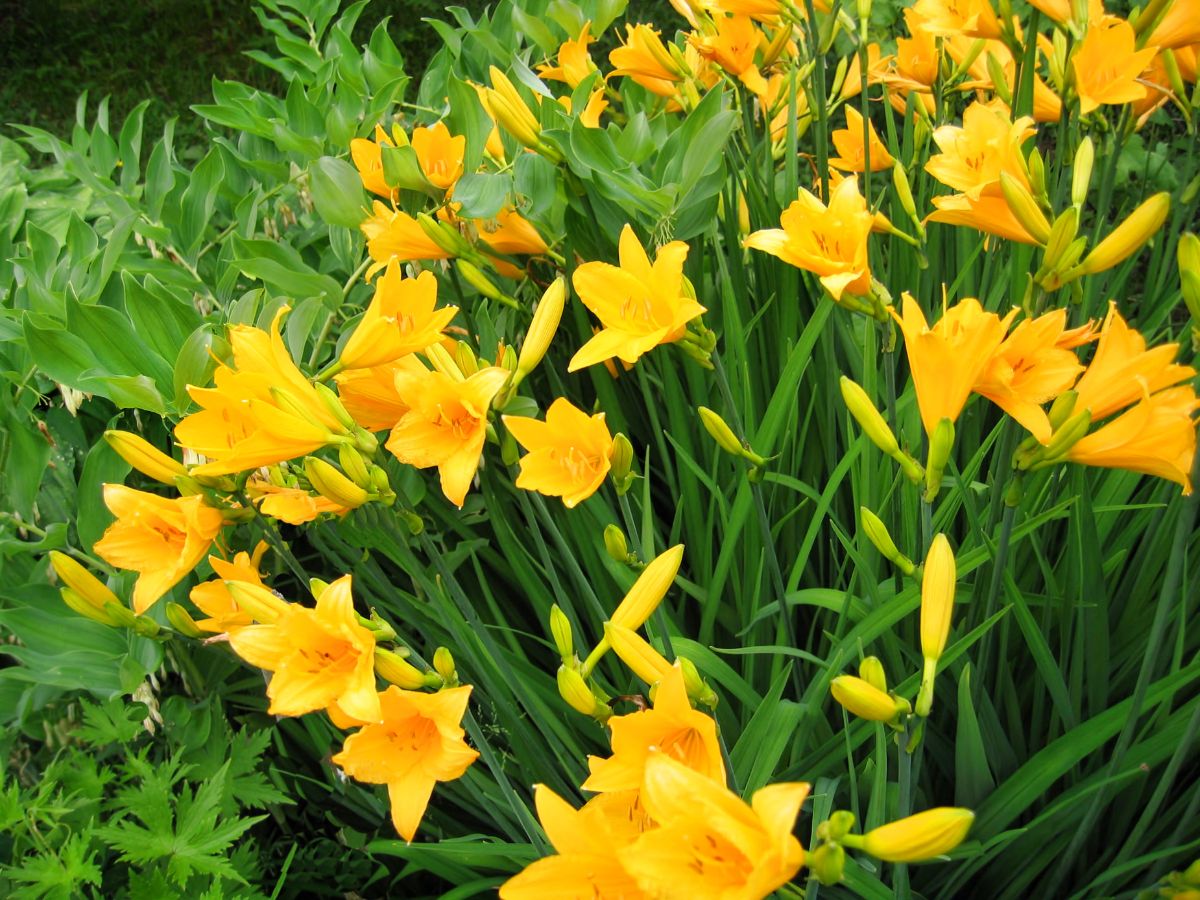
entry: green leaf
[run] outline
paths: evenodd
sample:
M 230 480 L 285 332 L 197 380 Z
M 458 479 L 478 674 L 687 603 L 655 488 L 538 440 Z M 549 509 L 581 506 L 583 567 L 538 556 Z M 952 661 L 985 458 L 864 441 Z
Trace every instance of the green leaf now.
M 344 159 L 325 156 L 311 162 L 309 167 L 310 181 L 313 202 L 318 213 L 327 224 L 355 229 L 366 216 L 367 203 L 361 179 L 356 169 Z
M 505 205 L 513 185 L 512 177 L 505 174 L 466 174 L 461 177 L 455 187 L 453 196 L 455 201 L 461 204 L 460 214 L 466 217 L 483 219 L 495 216 Z

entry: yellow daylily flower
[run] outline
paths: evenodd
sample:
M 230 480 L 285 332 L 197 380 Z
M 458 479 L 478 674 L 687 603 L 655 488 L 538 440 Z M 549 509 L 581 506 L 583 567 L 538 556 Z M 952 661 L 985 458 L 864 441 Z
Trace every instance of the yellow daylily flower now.
M 674 240 L 659 249 L 652 265 L 631 226 L 625 225 L 619 241 L 620 267 L 601 262 L 588 262 L 578 267 L 573 274 L 573 286 L 582 301 L 597 317 L 605 327 L 576 352 L 567 367 L 570 372 L 617 357 L 630 365 L 655 346 L 676 341 L 683 337 L 688 323 L 707 310 L 685 293 L 683 271 L 689 245 Z
M 266 479 L 255 477 L 247 481 L 246 492 L 263 515 L 297 526 L 314 520 L 322 514 L 344 515 L 350 509 L 325 497 L 301 488 L 273 484 Z
M 354 138 L 350 143 L 351 158 L 361 178 L 363 185 L 368 191 L 388 199 L 394 198 L 396 191 L 388 185 L 385 178 L 382 157 L 383 148 L 396 146 L 381 125 L 376 124 L 374 139 Z
M 810 790 L 807 783 L 771 784 L 755 792 L 749 805 L 727 789 L 722 782 L 710 779 L 661 752 L 654 752 L 646 762 L 641 798 L 647 812 L 659 827 L 646 832 L 618 853 L 619 859 L 648 895 L 674 897 L 764 898 L 792 879 L 805 861 L 805 850 L 792 833 L 800 808 Z
M 989 0 L 918 0 L 912 7 L 915 18 L 919 19 L 922 30 L 934 36 L 943 37 L 963 36 L 972 38 L 999 39 L 1001 35 L 1000 21 Z
M 993 313 L 985 312 L 975 298 L 965 298 L 945 311 L 941 319 L 931 329 L 918 303 L 907 291 L 902 298 L 902 315 L 892 312 L 902 331 L 923 424 L 928 434 L 932 434 L 943 417 L 956 422 L 972 391 L 1003 341 L 1009 325 L 1018 312 L 1015 308 L 1003 319 Z
M 393 685 L 377 695 L 381 716 L 378 721 L 370 721 L 345 740 L 342 750 L 332 757 L 332 762 L 357 781 L 387 785 L 393 825 L 405 841 L 413 841 L 436 783 L 454 780 L 462 776 L 480 754 L 464 742 L 465 733 L 460 724 L 465 713 L 472 688 L 468 686 L 449 688 L 433 693 L 405 690 Z M 339 702 L 344 713 L 345 705 Z
M 864 121 L 860 112 L 850 105 L 844 107 L 847 127 L 833 131 L 830 137 L 839 156 L 828 159 L 829 165 L 837 169 L 852 172 L 865 172 L 867 154 L 866 149 L 869 145 L 870 167 L 872 172 L 885 170 L 891 168 L 895 162 L 880 139 L 872 123 L 868 119 L 869 144 L 864 144 Z
M 976 202 L 983 196 L 1001 197 L 1000 174 L 1007 173 L 1028 190 L 1029 184 L 1022 162 L 1022 144 L 1036 132 L 1032 120 L 1028 115 L 1012 120 L 1006 108 L 999 104 L 974 102 L 963 112 L 963 126 L 943 125 L 934 130 L 933 139 L 941 152 L 930 158 L 924 169 L 933 177 Z
M 199 495 L 176 498 L 165 498 L 117 484 L 104 484 L 103 495 L 106 506 L 117 517 L 93 548 L 96 554 L 111 565 L 140 573 L 131 596 L 134 612 L 143 613 L 180 581 L 201 561 L 224 524 L 220 511 L 205 505 L 204 498 Z
M 288 603 L 272 623 L 243 626 L 230 634 L 230 646 L 245 662 L 272 673 L 267 689 L 270 704 L 268 711 L 271 715 L 296 716 L 337 704 L 343 712 L 363 722 L 380 722 L 382 714 L 373 668 L 374 634 L 358 622 L 351 594 L 351 575 L 345 575 L 330 584 L 320 594 L 313 608 Z
M 744 246 L 769 253 L 798 268 L 814 273 L 836 301 L 840 301 L 844 292 L 861 297 L 869 292 L 871 283 L 867 249 L 874 219 L 859 191 L 856 177 L 848 177 L 833 188 L 828 207 L 808 191 L 801 189 L 798 198 L 781 214 L 781 228 L 760 230 L 749 235 L 743 242 Z
M 335 376 L 340 401 L 347 412 L 357 424 L 372 432 L 391 429 L 410 408 L 401 398 L 395 389 L 395 377 L 398 372 L 420 374 L 426 371 L 425 366 L 414 356 L 406 356 L 388 363 L 365 369 L 357 369 L 341 372 Z
M 252 553 L 239 551 L 231 562 L 211 555 L 208 560 L 217 577 L 212 580 L 193 587 L 189 595 L 191 600 L 208 618 L 196 620 L 195 624 L 200 630 L 218 634 L 230 632 L 237 628 L 253 624 L 253 616 L 239 608 L 225 581 L 245 582 L 253 585 L 264 586 L 259 566 L 268 544 L 261 541 Z
M 605 423 L 604 412 L 590 416 L 563 398 L 558 398 L 548 408 L 544 422 L 529 417 L 503 416 L 504 424 L 523 448 L 529 451 L 520 461 L 520 473 L 516 481 L 516 487 L 552 496 L 560 496 L 566 508 L 572 508 L 595 492 L 603 482 L 610 468 L 613 439 Z
M 374 201 L 373 214 L 361 223 L 360 228 L 367 239 L 368 254 L 378 263 L 386 264 L 394 258 L 401 261 L 420 260 L 438 260 L 451 258 L 453 254 L 441 247 L 426 234 L 416 219 L 401 211 L 392 209 L 379 201 Z
M 648 899 L 618 857 L 618 852 L 629 845 L 642 833 L 654 827 L 641 804 L 637 789 L 597 795 L 577 811 L 545 785 L 535 785 L 534 798 L 539 820 L 557 854 L 535 861 L 500 887 L 500 900 L 595 900 L 599 898 Z
M 507 370 L 497 367 L 485 367 L 461 382 L 438 371 L 411 372 L 399 370 L 395 376 L 396 393 L 409 408 L 392 430 L 386 446 L 399 460 L 419 468 L 438 467 L 443 493 L 455 505 L 461 507 L 478 467 L 486 435 L 488 408 L 509 377 Z
M 466 143 L 466 137 L 452 135 L 444 122 L 440 121 L 431 126 L 415 128 L 411 138 L 411 144 L 422 172 L 430 183 L 449 194 L 463 172 Z
M 479 238 L 495 252 L 510 255 L 539 255 L 547 252 L 548 246 L 533 224 L 519 214 L 514 208 L 504 208 L 492 220 L 475 220 Z
M 589 776 L 582 785 L 583 789 L 600 792 L 629 790 L 642 785 L 648 758 L 656 753 L 669 756 L 699 773 L 700 777 L 724 784 L 725 772 L 714 718 L 691 708 L 682 670 L 677 664 L 659 681 L 652 708 L 609 719 L 612 753 L 607 759 L 589 755 Z
M 557 54 L 557 65 L 543 64 L 537 67 L 538 73 L 542 79 L 565 82 L 573 91 L 589 75 L 597 69 L 587 49 L 594 40 L 590 33 L 591 22 L 585 22 L 577 38 L 563 42 Z
M 748 15 L 719 15 L 714 18 L 715 32 L 710 34 L 690 35 L 689 40 L 701 56 L 714 62 L 731 75 L 739 80 L 753 93 L 761 96 L 766 93 L 767 84 L 755 63 L 755 55 L 764 37 Z
M 685 74 L 673 59 L 663 43 L 658 31 L 650 25 L 626 25 L 626 36 L 622 45 L 609 53 L 609 61 L 615 67 L 610 77 L 626 76 L 656 95 L 672 98 L 677 94 L 677 83 L 684 79 Z
M 1075 77 L 1074 85 L 1080 101 L 1080 112 L 1087 114 L 1102 105 L 1121 105 L 1144 99 L 1148 89 L 1137 81 L 1157 52 L 1155 46 L 1136 50 L 1136 38 L 1132 26 L 1126 21 L 1113 16 L 1096 21 L 1089 21 L 1086 34 L 1073 53 L 1071 63 Z
M 1173 0 L 1145 43 L 1149 46 L 1168 49 L 1181 49 L 1200 44 L 1200 0 Z
M 341 369 L 370 368 L 383 365 L 427 348 L 443 339 L 443 332 L 459 310 L 454 306 L 436 308 L 438 287 L 437 280 L 431 272 L 422 272 L 414 278 L 403 278 L 398 261 L 393 259 L 376 282 L 374 296 L 345 345 L 338 359 Z

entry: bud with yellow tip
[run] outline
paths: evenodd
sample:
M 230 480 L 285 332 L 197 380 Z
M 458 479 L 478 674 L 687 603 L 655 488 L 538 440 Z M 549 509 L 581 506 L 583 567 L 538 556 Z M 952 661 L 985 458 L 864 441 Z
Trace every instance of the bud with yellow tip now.
M 1084 274 L 1094 274 L 1111 268 L 1135 253 L 1160 230 L 1170 210 L 1170 195 L 1166 192 L 1160 192 L 1147 199 L 1088 254 L 1078 266 L 1078 271 Z
M 690 659 L 680 656 L 676 661 L 682 672 L 686 691 L 689 697 L 697 703 L 712 709 L 717 705 L 719 698 L 708 683 L 703 679 L 694 663 Z
M 517 366 L 517 380 L 523 379 L 540 363 L 548 349 L 560 323 L 566 300 L 567 292 L 566 279 L 560 276 L 544 292 L 536 308 L 529 328 L 521 345 Z
M 881 661 L 875 656 L 868 656 L 861 661 L 859 668 L 859 676 L 881 692 L 888 692 L 886 674 Z
M 181 463 L 156 448 L 136 434 L 118 430 L 109 430 L 104 433 L 105 441 L 132 467 L 143 474 L 155 480 L 173 487 L 176 477 L 188 475 L 186 467 Z
M 957 578 L 956 561 L 948 540 L 944 534 L 940 533 L 934 537 L 925 561 L 922 582 L 920 621 L 921 650 L 924 661 L 921 685 L 916 702 L 916 713 L 923 717 L 928 716 L 932 706 L 934 683 L 937 663 L 945 649 L 951 626 Z
M 77 592 L 69 587 L 61 587 L 60 595 L 66 605 L 76 613 L 100 624 L 112 627 L 116 627 L 120 624 L 114 616 L 108 611 L 108 607 L 115 609 L 121 608 L 115 603 L 110 602 L 99 606 L 95 606 Z
M 454 659 L 449 649 L 441 645 L 435 651 L 433 657 L 433 666 L 438 675 L 441 676 L 444 686 L 449 687 L 456 687 L 459 682 Z
M 732 455 L 746 459 L 756 466 L 762 466 L 766 461 L 763 457 L 744 446 L 734 433 L 731 428 L 719 414 L 703 405 L 697 408 L 703 426 L 708 433 L 721 448 Z
M 1181 292 L 1194 324 L 1200 324 L 1200 237 L 1193 233 L 1185 233 L 1180 237 L 1177 248 L 1177 257 L 1181 280 Z
M 1000 184 L 1007 206 L 1023 229 L 1039 244 L 1044 246 L 1048 242 L 1050 235 L 1050 224 L 1031 193 L 1019 180 L 1006 172 L 1001 172 L 1000 177 Z
M 649 562 L 612 615 L 610 621 L 615 625 L 634 630 L 640 627 L 656 609 L 672 584 L 682 562 L 684 546 L 679 544 L 665 551 Z
M 356 484 L 330 463 L 315 457 L 307 457 L 304 461 L 304 470 L 313 489 L 322 496 L 341 507 L 356 508 L 367 502 L 370 498 L 368 492 Z
M 604 721 L 611 715 L 611 710 L 606 704 L 599 700 L 588 686 L 582 675 L 575 669 L 564 665 L 559 668 L 557 674 L 557 682 L 560 695 L 575 710 L 585 715 Z
M 912 575 L 915 570 L 915 564 L 897 548 L 886 526 L 876 514 L 864 506 L 860 508 L 860 520 L 864 533 L 884 558 L 896 565 L 905 575 Z
M 843 375 L 840 379 L 840 386 L 843 399 L 850 412 L 869 439 L 887 455 L 899 463 L 906 476 L 913 481 L 920 481 L 924 474 L 919 464 L 901 449 L 893 432 L 863 388 L 850 378 Z
M 557 604 L 553 604 L 550 611 L 550 629 L 556 649 L 560 657 L 564 662 L 573 657 L 574 651 L 572 627 L 565 614 Z
M 184 607 L 170 600 L 165 606 L 165 614 L 168 622 L 175 631 L 189 638 L 198 639 L 206 636 L 205 632 L 201 630 L 192 617 Z
M 440 342 L 425 349 L 424 354 L 435 370 L 457 381 L 464 381 L 465 377 L 454 358 Z
M 965 839 L 974 821 L 974 813 L 968 809 L 943 807 L 926 811 L 874 829 L 861 836 L 847 835 L 844 841 L 847 846 L 861 849 L 882 860 L 895 863 L 917 862 L 934 858 L 950 852 Z
M 60 581 L 86 603 L 97 610 L 102 610 L 107 602 L 120 606 L 121 602 L 115 593 L 71 556 L 58 551 L 50 551 L 49 556 L 51 564 Z
M 830 686 L 831 693 L 835 700 L 853 715 L 869 721 L 888 722 L 894 719 L 902 709 L 901 704 L 893 697 L 862 678 L 850 675 L 841 675 L 832 680 Z
M 408 662 L 399 654 L 377 646 L 374 655 L 374 665 L 376 673 L 385 680 L 405 690 L 416 690 L 426 686 L 428 681 L 426 675 Z
M 657 684 L 671 669 L 670 663 L 644 639 L 630 628 L 620 626 L 610 621 L 604 624 L 605 638 L 612 650 L 637 676 L 650 685 Z
M 275 623 L 288 607 L 288 603 L 281 598 L 267 587 L 243 581 L 225 580 L 224 583 L 239 609 L 247 613 L 257 622 L 267 624 Z

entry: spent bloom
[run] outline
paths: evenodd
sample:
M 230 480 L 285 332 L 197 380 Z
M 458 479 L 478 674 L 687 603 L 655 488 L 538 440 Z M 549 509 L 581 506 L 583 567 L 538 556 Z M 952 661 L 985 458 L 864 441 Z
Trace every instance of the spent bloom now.
M 558 398 L 548 408 L 544 422 L 533 418 L 505 415 L 502 420 L 516 440 L 529 452 L 520 460 L 520 473 L 516 482 L 516 487 L 552 496 L 561 496 L 566 508 L 572 508 L 595 492 L 603 482 L 610 468 L 613 439 L 605 423 L 604 413 L 589 415 L 563 398 Z
M 203 559 L 225 522 L 221 513 L 205 504 L 203 497 L 198 495 L 175 498 L 165 498 L 117 484 L 106 484 L 103 488 L 104 502 L 116 518 L 93 548 L 99 557 L 114 566 L 139 572 L 132 596 L 133 610 L 140 615 L 180 581 Z

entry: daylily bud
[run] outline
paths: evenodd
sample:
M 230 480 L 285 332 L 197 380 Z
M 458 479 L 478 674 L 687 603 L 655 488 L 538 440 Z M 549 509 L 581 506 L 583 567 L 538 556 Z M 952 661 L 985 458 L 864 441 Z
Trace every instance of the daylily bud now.
M 320 382 L 315 382 L 314 387 L 324 406 L 345 430 L 352 430 L 356 424 L 345 408 L 337 395 L 327 384 Z
M 830 685 L 831 693 L 835 700 L 849 712 L 857 717 L 871 721 L 888 722 L 895 718 L 900 708 L 895 698 L 863 679 L 852 675 L 842 675 L 833 679 Z
M 1094 163 L 1095 152 L 1094 145 L 1090 137 L 1084 137 L 1075 153 L 1072 175 L 1071 197 L 1074 206 L 1081 207 L 1086 200 Z
M 634 455 L 632 445 L 627 437 L 622 433 L 618 433 L 613 440 L 613 445 L 610 457 L 610 477 L 619 495 L 624 495 L 632 485 L 635 476 L 631 471 Z
M 136 434 L 117 430 L 109 430 L 104 433 L 105 440 L 130 466 L 145 475 L 169 486 L 175 486 L 175 477 L 188 475 L 186 467 L 181 463 L 156 448 Z
M 1086 256 L 1077 268 L 1084 274 L 1094 274 L 1111 268 L 1124 260 L 1141 248 L 1163 225 L 1170 210 L 1170 195 L 1164 191 L 1150 197 L 1136 209 Z
M 418 213 L 416 217 L 419 225 L 426 236 L 444 251 L 454 256 L 470 255 L 472 251 L 470 246 L 460 233 L 456 229 L 444 222 L 434 219 L 426 213 Z
M 119 622 L 107 611 L 109 606 L 117 608 L 118 604 L 111 601 L 100 606 L 94 605 L 78 593 L 69 587 L 61 587 L 60 594 L 65 604 L 76 613 L 106 626 L 117 627 Z
M 834 842 L 840 842 L 850 831 L 856 823 L 856 816 L 851 812 L 844 810 L 839 810 L 831 813 L 828 819 L 817 826 L 816 836 L 823 841 Z
M 1060 261 L 1067 249 L 1076 238 L 1078 228 L 1079 214 L 1078 208 L 1071 206 L 1058 216 L 1051 227 L 1049 237 L 1046 244 L 1041 271 L 1045 273 L 1061 268 Z
M 57 551 L 50 551 L 49 555 L 51 564 L 56 574 L 65 587 L 70 589 L 85 602 L 97 610 L 102 610 L 106 603 L 122 604 L 117 595 L 76 560 L 68 555 Z
M 1030 152 L 1027 162 L 1030 182 L 1030 192 L 1039 203 L 1049 205 L 1046 186 L 1045 163 L 1039 150 L 1035 146 Z
M 468 260 L 461 259 L 456 261 L 455 268 L 463 278 L 483 296 L 493 300 L 503 301 L 509 298 L 489 279 L 485 273 Z
M 572 628 L 568 619 L 558 605 L 553 604 L 550 611 L 550 628 L 556 649 L 564 662 L 572 657 L 574 653 Z
M 1071 448 L 1076 443 L 1086 435 L 1091 423 L 1091 415 L 1089 410 L 1085 409 L 1073 415 L 1054 433 L 1049 442 L 1045 445 L 1043 459 L 1034 462 L 1053 462 L 1064 456 Z
M 844 875 L 845 857 L 845 850 L 839 843 L 825 843 L 812 850 L 808 855 L 806 863 L 812 873 L 822 885 L 830 886 L 840 883 Z
M 113 621 L 115 626 L 130 629 L 137 629 L 140 621 L 150 622 L 153 626 L 153 620 L 145 619 L 134 614 L 132 610 L 118 603 L 109 602 L 104 605 L 104 611 Z M 143 625 L 140 631 L 148 630 Z M 156 624 L 153 631 L 157 631 Z
M 368 492 L 356 484 L 330 463 L 315 457 L 307 457 L 304 461 L 305 472 L 311 485 L 319 494 L 342 507 L 356 508 L 367 502 L 371 498 Z
M 953 447 L 955 432 L 952 421 L 948 418 L 941 418 L 929 439 L 929 452 L 926 465 L 926 485 L 924 495 L 924 500 L 931 503 L 940 490 L 942 477 Z
M 433 344 L 423 352 L 435 370 L 457 381 L 466 380 L 453 356 L 440 344 Z
M 372 472 L 360 451 L 352 445 L 343 443 L 338 447 L 339 461 L 345 473 L 357 486 L 369 491 L 373 490 Z
M 892 168 L 893 185 L 902 207 L 911 220 L 917 224 L 920 233 L 925 233 L 917 212 L 910 183 L 903 167 L 897 159 Z
M 657 684 L 671 669 L 670 663 L 644 639 L 630 628 L 620 626 L 607 621 L 604 625 L 605 638 L 614 652 L 637 676 L 650 685 Z
M 957 576 L 954 554 L 944 534 L 939 534 L 934 537 L 924 565 L 920 618 L 921 647 L 924 663 L 921 686 L 916 703 L 916 713 L 921 716 L 928 716 L 932 705 L 933 685 L 937 662 L 944 651 L 950 632 Z
M 693 701 L 709 708 L 715 708 L 718 701 L 717 695 L 700 674 L 694 663 L 685 657 L 677 657 L 677 663 L 682 671 L 686 692 Z
M 640 627 L 657 608 L 672 584 L 682 562 L 684 546 L 680 543 L 665 551 L 649 562 L 612 615 L 611 622 L 616 625 L 634 630 Z
M 899 451 L 899 445 L 893 432 L 861 386 L 846 376 L 841 376 L 840 381 L 841 393 L 847 407 L 869 439 L 887 455 L 892 456 Z
M 567 293 L 565 277 L 557 277 L 542 296 L 535 310 L 532 321 L 521 346 L 517 367 L 518 377 L 523 378 L 539 364 L 547 351 L 559 325 L 565 304 Z
M 567 703 L 578 712 L 603 721 L 611 715 L 611 709 L 597 698 L 578 671 L 561 665 L 557 674 L 557 683 L 560 694 Z
M 1200 324 L 1200 237 L 1193 233 L 1184 233 L 1179 240 L 1177 250 L 1178 267 L 1180 271 L 1182 296 L 1194 322 Z
M 1072 390 L 1064 392 L 1058 396 L 1052 404 L 1048 414 L 1048 418 L 1053 429 L 1058 429 L 1070 418 L 1074 411 L 1074 407 L 1078 397 L 1077 392 Z
M 473 349 L 467 342 L 459 340 L 455 344 L 453 357 L 460 371 L 468 378 L 478 372 L 480 367 L 479 359 L 475 354 Z
M 441 677 L 445 686 L 453 687 L 458 685 L 458 677 L 454 660 L 450 650 L 445 647 L 438 647 L 435 651 L 433 657 L 433 666 L 435 670 Z
M 894 564 L 906 575 L 911 575 L 915 569 L 915 564 L 898 549 L 891 537 L 885 524 L 870 510 L 865 507 L 860 507 L 860 520 L 864 532 L 882 556 Z
M 405 690 L 416 690 L 426 686 L 426 675 L 409 663 L 399 654 L 380 647 L 375 647 L 374 664 L 376 673 L 385 680 Z
M 897 863 L 914 862 L 931 859 L 946 853 L 958 846 L 965 838 L 974 820 L 974 813 L 969 810 L 957 808 L 937 808 L 914 815 L 872 830 L 862 837 L 861 848 L 879 859 Z
M 881 661 L 876 656 L 868 656 L 861 661 L 859 668 L 859 676 L 881 692 L 887 692 L 887 686 L 886 675 Z
M 242 581 L 226 580 L 224 583 L 239 608 L 249 614 L 256 622 L 270 624 L 276 622 L 288 607 L 288 603 L 272 591 L 264 586 Z
M 745 455 L 745 451 L 742 445 L 730 427 L 719 414 L 704 406 L 697 407 L 703 427 L 722 449 L 735 456 L 741 457 Z
M 1037 243 L 1044 245 L 1048 242 L 1050 235 L 1050 224 L 1032 195 L 1019 180 L 1003 171 L 1000 175 L 1001 188 L 1007 205 L 1019 223 Z
M 165 604 L 165 615 L 172 629 L 188 638 L 197 639 L 204 637 L 205 633 L 199 628 L 194 620 L 185 608 L 177 603 L 170 601 Z
M 612 560 L 622 563 L 628 563 L 629 554 L 626 537 L 620 527 L 611 523 L 604 528 L 603 537 L 606 551 Z

